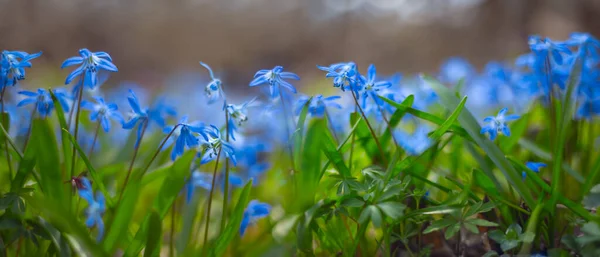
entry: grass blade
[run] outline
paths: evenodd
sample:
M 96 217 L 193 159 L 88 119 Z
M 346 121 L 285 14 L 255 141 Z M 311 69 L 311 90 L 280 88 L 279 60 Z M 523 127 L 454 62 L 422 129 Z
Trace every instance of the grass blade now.
M 160 252 L 161 245 L 162 227 L 162 221 L 160 215 L 154 210 L 150 215 L 147 231 L 149 232 L 148 235 L 143 256 L 148 257 L 159 256 Z
M 244 187 L 236 205 L 227 225 L 223 233 L 217 238 L 213 248 L 211 248 L 210 256 L 223 256 L 223 255 L 231 241 L 238 233 L 243 217 L 244 211 L 250 200 L 250 193 L 252 186 L 252 181 L 248 181 Z

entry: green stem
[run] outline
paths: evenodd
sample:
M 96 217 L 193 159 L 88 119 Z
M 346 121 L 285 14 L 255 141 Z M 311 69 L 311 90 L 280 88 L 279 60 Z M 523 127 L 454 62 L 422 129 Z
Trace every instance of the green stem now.
M 11 181 L 13 176 L 13 170 L 9 151 L 8 144 L 9 139 L 9 135 L 7 131 L 4 131 L 5 136 L 4 137 L 5 155 L 9 173 L 8 172 L 9 177 L 8 181 Z M 7 88 L 6 83 L 4 83 L 0 95 L 0 114 L 2 117 L 2 121 L 0 121 L 0 126 L 3 126 L 3 124 L 7 123 L 7 122 L 4 115 L 4 99 L 6 88 Z M 12 141 L 11 144 L 12 146 Z
M 292 134 L 294 134 L 290 131 L 289 120 L 289 119 L 285 102 L 283 95 L 281 86 L 279 86 L 278 91 L 279 91 L 279 95 L 282 107 L 282 111 L 284 115 L 284 121 L 286 129 L 287 137 L 287 141 L 286 143 L 289 150 L 290 157 L 293 173 L 295 173 L 296 168 L 293 151 L 291 140 Z
M 33 121 L 37 112 L 38 103 L 37 105 L 37 102 L 30 116 L 30 123 L 25 137 L 25 141 L 23 146 L 22 148 L 24 152 L 26 148 L 30 139 L 32 129 Z
M 537 226 L 539 222 L 539 218 L 545 204 L 539 203 L 538 204 L 533 211 L 531 216 L 529 217 L 526 230 L 525 233 L 529 234 L 536 235 L 537 227 Z M 524 242 L 524 243 L 519 253 L 519 256 L 525 256 L 529 255 L 534 237 L 531 242 Z
M 357 96 L 353 90 L 351 90 L 355 103 L 359 110 L 372 136 L 379 150 L 382 159 L 385 165 L 386 164 L 387 166 L 387 159 L 385 155 L 385 153 L 373 129 L 362 108 L 358 102 Z
M 23 159 L 23 154 L 17 147 L 15 143 L 10 137 L 8 133 L 5 129 L 1 122 L 0 123 L 0 129 L 1 131 L 4 135 L 6 139 L 13 149 L 17 154 L 18 155 L 20 160 Z
M 139 177 L 141 178 L 149 169 L 151 165 L 158 155 L 164 146 L 166 142 L 178 127 L 182 125 L 183 124 L 178 124 L 173 127 L 173 128 L 169 133 L 164 139 L 159 146 L 155 152 L 151 159 L 141 172 Z
M 204 234 L 202 255 L 200 256 L 206 256 L 206 252 L 208 248 L 207 241 L 208 243 L 208 236 L 210 216 L 211 210 L 214 191 L 215 187 L 218 168 L 219 161 L 222 149 L 223 148 L 219 148 L 216 161 L 215 166 L 213 173 L 211 188 L 209 195 L 208 205 L 207 209 Z
M 377 105 L 379 112 L 380 112 L 385 123 L 388 131 L 396 147 L 398 147 L 398 143 L 396 139 L 393 135 L 393 129 L 395 129 L 390 126 L 390 123 L 386 116 L 386 115 L 380 103 L 374 99 L 373 99 L 374 101 Z
M 118 203 L 117 204 L 119 203 L 122 197 L 128 183 L 128 181 L 132 172 L 132 169 L 138 154 L 141 143 L 146 131 L 148 123 L 147 119 L 143 121 L 143 125 L 142 131 L 140 137 L 137 141 L 137 143 L 134 148 L 133 156 L 129 166 L 127 174 L 120 194 Z M 164 140 L 163 145 L 171 134 L 173 132 L 171 132 L 168 137 Z M 159 152 L 162 147 L 162 144 L 160 148 L 159 146 Z M 134 133 L 136 132 L 131 132 Z
M 174 237 L 175 225 L 175 221 L 176 205 L 177 201 L 175 200 L 172 206 L 171 215 L 171 225 L 170 234 L 169 251 L 169 255 L 170 257 L 174 257 L 175 256 L 174 245 Z
M 99 133 L 101 125 L 101 123 L 100 122 L 96 122 L 98 123 L 95 130 L 94 135 L 94 137 L 90 148 L 88 154 L 88 160 L 91 162 L 93 150 L 95 146 Z
M 224 189 L 224 196 L 222 208 L 222 215 L 220 225 L 220 232 L 224 231 L 226 223 L 226 218 L 228 213 L 227 211 L 228 207 L 229 189 L 229 175 L 230 169 L 229 164 L 229 160 L 227 157 L 225 160 L 225 166 Z M 229 142 L 229 115 L 227 110 L 225 110 L 225 118 L 226 142 Z
M 83 93 L 83 84 L 79 85 L 77 100 L 77 106 L 76 104 L 77 109 L 75 117 L 75 128 L 73 136 L 74 138 L 74 142 L 77 142 L 78 138 L 79 122 L 81 107 L 80 109 Z M 70 173 L 70 177 L 74 177 L 75 171 L 75 166 L 77 158 L 77 153 L 75 143 L 73 144 L 72 153 L 71 168 Z M 71 195 L 73 195 L 74 191 L 73 187 L 71 187 Z M 68 205 L 71 206 L 71 204 Z

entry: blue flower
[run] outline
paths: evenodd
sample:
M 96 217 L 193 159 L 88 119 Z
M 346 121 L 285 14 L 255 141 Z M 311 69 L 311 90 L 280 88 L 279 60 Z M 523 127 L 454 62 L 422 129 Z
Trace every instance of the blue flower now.
M 535 55 L 539 63 L 543 63 L 548 57 L 553 63 L 561 64 L 563 59 L 563 54 L 569 54 L 572 52 L 565 43 L 555 42 L 548 38 L 542 39 L 539 36 L 535 35 L 534 36 L 530 36 L 528 42 L 531 50 Z
M 163 132 L 169 133 L 173 130 L 172 137 L 177 139 L 175 139 L 175 143 L 171 155 L 171 159 L 174 160 L 178 157 L 182 155 L 184 151 L 186 146 L 189 148 L 194 148 L 199 145 L 198 138 L 192 133 L 197 133 L 207 139 L 206 134 L 202 125 L 196 122 L 192 123 L 188 123 L 188 117 L 184 116 L 179 122 L 177 126 L 168 126 L 163 129 Z
M 244 103 L 240 105 L 228 104 L 226 106 L 226 110 L 229 116 L 228 126 L 229 132 L 233 140 L 236 140 L 234 132 L 237 132 L 238 127 L 241 127 L 248 120 L 247 113 L 247 108 L 253 106 L 256 102 L 256 98 L 251 99 L 251 100 Z
M 84 177 L 80 179 L 83 186 L 79 188 L 78 192 L 81 198 L 85 199 L 88 203 L 88 207 L 86 210 L 86 215 L 87 217 L 85 222 L 86 226 L 90 228 L 96 226 L 98 232 L 97 237 L 97 241 L 101 241 L 104 233 L 104 223 L 102 219 L 102 216 L 106 209 L 105 199 L 101 192 L 97 192 L 95 199 L 90 181 Z
M 591 35 L 592 34 L 586 33 L 575 32 L 571 33 L 570 37 L 565 43 L 566 45 L 571 46 L 576 46 L 580 47 L 580 54 L 588 54 L 594 58 L 598 58 L 599 56 L 598 52 L 598 48 L 600 48 L 600 41 Z
M 343 63 L 339 63 L 333 64 L 328 67 L 316 65 L 319 69 L 327 72 L 326 77 L 329 78 L 333 78 L 333 86 L 341 89 L 344 91 L 349 88 L 351 88 L 357 92 L 359 88 L 358 81 L 359 74 L 355 63 L 351 62 Z
M 338 96 L 334 96 L 324 97 L 320 94 L 314 96 L 309 104 L 308 108 L 308 112 L 314 117 L 323 117 L 326 111 L 326 107 L 333 107 L 338 109 L 342 109 L 342 106 L 336 102 L 338 100 L 342 97 Z M 297 106 L 296 111 L 296 115 L 299 115 L 307 101 L 309 100 L 309 97 L 303 96 L 299 98 L 296 104 Z
M 129 90 L 130 95 L 127 98 L 129 103 L 132 110 L 128 115 L 128 121 L 123 123 L 123 129 L 133 129 L 139 121 L 137 132 L 137 137 L 135 147 L 139 145 L 141 138 L 142 131 L 143 131 L 145 126 L 144 123 L 148 122 L 148 117 L 147 110 L 141 108 L 140 103 L 134 92 L 131 90 Z
M 467 80 L 476 75 L 475 69 L 468 61 L 463 58 L 457 57 L 448 58 L 442 65 L 441 64 L 439 78 L 442 83 L 447 83 L 453 85 L 457 84 L 461 79 Z
M 78 68 L 72 71 L 66 78 L 65 84 L 69 84 L 73 79 L 82 74 L 84 74 L 83 79 L 83 85 L 93 89 L 97 84 L 98 80 L 97 75 L 98 71 L 103 70 L 114 72 L 118 71 L 117 67 L 112 63 L 112 59 L 108 53 L 104 52 L 92 52 L 85 48 L 79 50 L 80 56 L 71 57 L 65 60 L 60 68 L 64 68 L 69 66 L 81 64 Z
M 206 63 L 200 62 L 200 64 L 208 70 L 211 78 L 211 81 L 206 85 L 205 89 L 205 93 L 208 98 L 209 99 L 208 104 L 212 104 L 213 103 L 221 98 L 225 98 L 225 95 L 223 90 L 222 89 L 222 82 L 220 79 L 216 78 L 211 68 Z
M 420 155 L 430 147 L 433 143 L 427 134 L 431 131 L 427 126 L 423 125 L 418 125 L 414 132 L 411 135 L 403 131 L 395 131 L 394 136 L 399 145 L 405 150 L 407 154 L 413 156 Z
M 26 91 L 22 91 L 18 92 L 18 93 L 27 97 L 20 101 L 16 106 L 19 107 L 31 104 L 36 104 L 35 108 L 38 113 L 41 117 L 46 117 L 51 114 L 51 113 L 54 108 L 54 104 L 52 100 L 51 95 L 44 89 L 39 88 L 36 92 Z
M 146 112 L 150 121 L 151 121 L 155 124 L 162 129 L 166 124 L 166 118 L 171 117 L 176 117 L 177 113 L 176 108 L 171 105 L 167 104 L 163 97 L 159 97 L 150 108 L 148 108 Z
M 102 97 L 94 97 L 96 103 L 84 100 L 81 104 L 82 104 L 81 108 L 91 111 L 90 116 L 91 121 L 99 121 L 101 125 L 105 132 L 108 132 L 110 129 L 110 123 L 109 118 L 114 120 L 120 123 L 120 124 L 124 124 L 124 119 L 118 111 L 117 105 L 113 103 L 106 103 Z
M 204 136 L 205 141 L 200 146 L 204 153 L 204 156 L 202 156 L 201 164 L 204 164 L 210 162 L 218 156 L 219 151 L 221 151 L 225 154 L 226 158 L 229 158 L 232 162 L 234 166 L 237 165 L 235 151 L 232 145 L 221 138 L 220 130 L 214 125 L 210 125 L 209 127 L 206 127 L 204 131 L 208 137 Z
M 510 136 L 510 130 L 507 124 L 508 121 L 512 121 L 517 119 L 521 116 L 513 114 L 506 116 L 505 115 L 509 108 L 503 108 L 498 112 L 497 116 L 490 116 L 486 117 L 483 121 L 490 124 L 483 127 L 480 132 L 482 134 L 489 133 L 491 141 L 495 139 L 498 133 L 502 133 L 506 136 Z
M 269 85 L 271 98 L 275 96 L 274 92 L 274 88 L 282 86 L 294 93 L 297 92 L 296 88 L 284 79 L 290 79 L 299 80 L 300 78 L 299 76 L 293 73 L 289 72 L 284 72 L 282 66 L 276 66 L 271 70 L 260 70 L 254 75 L 254 79 L 249 83 L 251 87 L 267 83 Z
M 537 173 L 539 173 L 540 169 L 548 166 L 544 163 L 532 162 L 526 162 L 526 166 L 531 170 Z M 526 176 L 526 172 L 524 171 L 523 170 L 522 175 L 522 176 L 524 180 Z
M 61 88 L 57 88 L 52 90 L 57 99 L 61 106 L 64 112 L 69 112 L 70 108 L 70 106 L 69 102 L 73 101 L 73 99 L 71 95 L 65 89 Z
M 365 78 L 361 75 L 362 79 L 360 80 L 365 82 L 361 88 L 362 96 L 362 106 L 366 108 L 366 101 L 369 96 L 375 101 L 384 102 L 378 97 L 379 91 L 388 88 L 392 85 L 389 81 L 376 81 L 376 68 L 374 64 L 371 64 L 368 69 L 367 77 Z
M 270 204 L 260 202 L 256 200 L 251 200 L 244 212 L 240 227 L 240 236 L 243 236 L 247 228 L 251 223 L 255 223 L 258 219 L 263 218 L 269 215 L 271 208 Z
M 33 65 L 29 62 L 33 59 L 41 56 L 42 52 L 31 54 L 25 52 L 19 51 L 3 51 L 0 57 L 0 89 L 5 88 L 3 87 L 9 85 L 13 86 L 17 84 L 18 81 L 25 79 L 25 68 L 29 68 Z

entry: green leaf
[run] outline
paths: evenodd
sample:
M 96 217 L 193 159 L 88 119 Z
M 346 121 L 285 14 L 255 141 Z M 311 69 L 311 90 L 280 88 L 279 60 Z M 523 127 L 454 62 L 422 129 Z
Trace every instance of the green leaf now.
M 62 180 L 62 176 L 59 153 L 54 131 L 48 121 L 44 119 L 34 119 L 33 122 L 29 143 L 35 151 L 36 166 L 40 172 L 40 182 L 46 196 L 49 196 L 61 203 L 65 196 L 65 192 L 68 187 Z
M 498 224 L 496 223 L 481 219 L 472 219 L 465 221 L 468 223 L 479 226 L 490 227 L 498 226 Z
M 8 113 L 4 112 L 5 113 L 0 113 L 0 123 L 8 132 L 10 129 L 10 116 Z M 9 143 L 7 142 L 5 142 L 6 136 L 4 133 L 0 133 L 0 145 L 4 146 L 5 143 Z M 3 148 L 2 150 L 4 150 Z
M 386 149 L 390 142 L 392 138 L 392 136 L 390 132 L 391 129 L 392 132 L 395 128 L 400 122 L 407 112 L 407 110 L 405 109 L 397 109 L 392 115 L 389 120 L 389 124 L 390 128 L 385 130 L 380 140 L 383 148 Z M 414 97 L 413 95 L 409 95 L 399 104 L 407 107 L 411 107 L 413 105 L 414 101 Z
M 342 206 L 349 207 L 361 207 L 364 205 L 364 201 L 360 199 L 354 197 L 350 197 L 343 200 L 340 205 Z
M 298 122 L 294 131 L 292 137 L 294 141 L 294 152 L 295 154 L 294 158 L 296 159 L 295 163 L 300 163 L 304 160 L 307 160 L 302 158 L 301 157 L 300 153 L 302 152 L 302 138 L 304 134 L 305 123 L 307 116 L 308 112 L 308 108 L 312 100 L 311 96 L 303 106 L 300 113 L 298 118 Z
M 534 143 L 524 138 L 520 138 L 518 142 L 520 146 L 534 154 L 536 156 L 544 160 L 549 162 L 553 161 L 552 155 L 541 148 Z M 567 163 L 563 163 L 561 168 L 577 181 L 583 184 L 584 182 L 593 181 L 590 179 L 586 179 L 580 174 L 576 171 L 571 168 Z
M 447 240 L 453 237 L 456 233 L 460 231 L 461 226 L 460 223 L 455 223 L 455 224 L 449 227 L 445 232 L 445 237 Z
M 396 220 L 402 216 L 404 211 L 407 207 L 403 204 L 398 202 L 385 202 L 381 203 L 376 204 L 386 216 L 392 218 L 390 219 Z
M 450 116 L 441 124 L 439 128 L 434 131 L 430 136 L 430 137 L 432 141 L 436 141 L 443 136 L 444 133 L 446 133 L 458 118 L 458 117 L 465 105 L 467 100 L 467 97 L 465 96 L 454 110 Z
M 148 235 L 143 256 L 146 257 L 159 256 L 160 252 L 161 245 L 162 227 L 162 221 L 160 215 L 156 211 L 152 211 L 149 219 L 147 231 L 149 232 Z
M 41 228 L 45 230 L 49 237 L 53 245 L 61 257 L 66 257 L 71 256 L 71 252 L 69 247 L 64 247 L 66 243 L 60 232 L 45 220 L 43 218 L 39 217 L 38 216 L 37 221 Z
M 237 234 L 239 230 L 243 217 L 244 211 L 248 204 L 250 200 L 250 193 L 252 186 L 252 181 L 248 181 L 244 187 L 233 212 L 230 217 L 225 229 L 217 239 L 214 245 L 211 249 L 210 256 L 223 256 L 227 248 L 233 239 Z
M 112 221 L 107 228 L 108 231 L 103 243 L 104 250 L 112 254 L 116 251 L 119 244 L 123 242 L 128 232 L 127 228 L 128 228 L 131 222 L 136 205 L 140 194 L 141 188 L 139 180 L 132 180 L 124 192 L 122 200 L 116 208 Z
M 170 174 L 164 181 L 153 203 L 152 208 L 157 211 L 157 212 L 162 220 L 168 212 L 171 206 L 181 191 L 185 184 L 186 180 L 185 178 L 189 175 L 190 167 L 193 159 L 196 153 L 193 151 L 187 151 L 184 155 L 175 161 L 172 166 Z M 137 256 L 144 246 L 144 242 L 146 241 L 148 235 L 147 224 L 150 218 L 148 213 L 145 218 L 128 247 L 125 251 L 124 256 Z
M 64 129 L 61 131 L 66 132 L 67 137 L 76 149 L 79 154 L 80 158 L 82 159 L 86 166 L 89 173 L 93 179 L 94 184 L 98 186 L 97 187 L 106 197 L 106 202 L 109 207 L 114 207 L 114 201 L 109 197 L 110 195 L 105 186 L 102 178 L 101 174 L 97 173 L 88 158 L 84 151 L 79 145 L 71 134 L 66 130 Z
M 306 211 L 304 213 L 298 220 L 298 224 L 296 226 L 296 231 L 297 245 L 298 249 L 304 252 L 312 252 L 312 231 L 311 227 L 314 221 L 315 216 L 318 211 L 335 203 L 335 201 L 324 199 L 318 202 Z
M 22 159 L 20 160 L 17 172 L 14 177 L 11 184 L 11 192 L 15 192 L 21 189 L 25 183 L 28 175 L 32 172 L 34 167 L 36 163 L 36 158 L 35 147 L 28 145 L 25 150 L 25 153 Z
M 298 188 L 296 186 L 299 205 L 304 208 L 306 204 L 311 205 L 314 203 L 314 195 L 318 185 L 321 168 L 322 153 L 320 149 L 322 142 L 326 140 L 332 142 L 333 138 L 327 138 L 328 128 L 325 119 L 313 119 L 307 130 L 304 142 L 304 146 L 301 152 L 297 152 L 301 155 L 300 166 L 301 173 L 300 171 L 297 175 L 299 181 Z
M 487 153 L 490 158 L 503 173 L 506 178 L 524 200 L 528 206 L 535 206 L 536 204 L 530 190 L 521 179 L 520 172 L 517 172 L 514 168 L 506 159 L 503 153 L 495 144 L 480 133 L 481 129 L 480 125 L 468 109 L 463 109 L 458 119 L 460 123 L 477 144 Z M 459 105 L 458 100 L 450 91 L 449 89 L 432 78 L 424 75 L 424 79 L 434 90 L 438 95 L 442 104 L 448 109 L 453 109 Z
M 351 177 L 350 171 L 344 162 L 343 156 L 335 147 L 335 145 L 331 138 L 324 138 L 321 142 L 321 149 L 325 154 L 329 160 L 343 177 Z
M 437 220 L 432 222 L 423 232 L 425 234 L 440 230 L 449 226 L 456 223 L 456 221 L 452 219 L 446 218 L 442 218 L 444 219 Z
M 55 108 L 55 112 L 57 116 L 61 130 L 61 144 L 63 153 L 64 167 L 67 171 L 71 169 L 71 162 L 66 160 L 71 160 L 72 148 L 67 140 L 69 127 L 68 126 L 64 115 L 64 111 L 58 99 L 51 88 L 47 91 L 49 91 Z
M 362 211 L 358 221 L 361 225 L 365 225 L 366 226 L 368 221 L 370 220 L 372 221 L 374 226 L 377 227 L 381 227 L 382 223 L 382 217 L 380 209 L 375 205 L 369 205 Z
M 412 115 L 416 117 L 433 123 L 441 126 L 445 120 L 441 118 L 431 114 L 409 107 L 404 106 L 387 98 L 379 96 L 380 98 L 389 104 L 400 110 L 405 110 Z M 470 136 L 465 129 L 458 125 L 454 124 L 450 126 L 452 132 L 470 141 L 472 141 Z
M 469 223 L 464 223 L 464 227 L 468 230 L 474 234 L 479 234 L 479 230 L 476 225 Z

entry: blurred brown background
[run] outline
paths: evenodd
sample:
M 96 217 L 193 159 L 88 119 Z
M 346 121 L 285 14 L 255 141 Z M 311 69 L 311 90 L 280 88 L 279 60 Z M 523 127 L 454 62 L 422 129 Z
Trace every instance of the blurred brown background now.
M 464 56 L 479 67 L 491 59 L 508 59 L 527 51 L 526 37 L 532 33 L 563 40 L 571 31 L 585 31 L 600 36 L 600 0 L 348 0 L 92 0 L 0 0 L 0 49 L 19 49 L 31 52 L 41 50 L 45 52 L 38 62 L 57 70 L 62 60 L 77 53 L 78 48 L 86 47 L 93 51 L 108 51 L 121 71 L 113 77 L 118 80 L 137 80 L 150 85 L 175 72 L 188 71 L 205 72 L 197 62 L 201 60 L 208 63 L 231 84 L 246 85 L 255 70 L 280 64 L 302 76 L 321 75 L 314 65 L 353 60 L 363 67 L 369 63 L 376 63 L 381 73 L 434 71 L 445 58 L 452 56 Z

